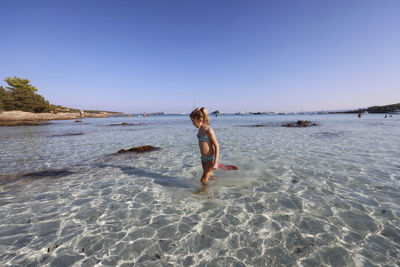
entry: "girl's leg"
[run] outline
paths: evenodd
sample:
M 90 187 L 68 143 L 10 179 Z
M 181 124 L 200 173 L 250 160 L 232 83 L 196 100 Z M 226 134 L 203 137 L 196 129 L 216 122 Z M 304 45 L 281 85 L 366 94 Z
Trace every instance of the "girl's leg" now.
M 203 170 L 203 174 L 201 180 L 201 182 L 206 185 L 209 179 L 212 174 L 212 166 L 213 162 L 206 162 L 202 161 Z
M 203 177 L 202 175 L 201 181 L 203 184 L 207 184 L 208 181 L 211 175 L 211 172 L 203 172 Z

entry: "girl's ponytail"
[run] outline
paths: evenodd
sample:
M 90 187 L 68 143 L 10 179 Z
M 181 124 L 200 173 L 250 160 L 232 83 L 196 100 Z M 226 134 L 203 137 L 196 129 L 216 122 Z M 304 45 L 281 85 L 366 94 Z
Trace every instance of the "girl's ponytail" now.
M 204 107 L 203 107 L 200 109 L 203 114 L 204 123 L 208 125 L 209 125 L 209 117 L 207 109 Z

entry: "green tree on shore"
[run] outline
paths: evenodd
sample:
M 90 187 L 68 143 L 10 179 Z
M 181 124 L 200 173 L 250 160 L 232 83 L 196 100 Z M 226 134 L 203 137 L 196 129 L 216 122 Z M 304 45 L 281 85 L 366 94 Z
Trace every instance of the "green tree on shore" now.
M 16 89 L 22 89 L 22 88 L 30 91 L 34 93 L 38 91 L 38 89 L 30 84 L 30 81 L 27 79 L 23 79 L 15 76 L 13 77 L 8 77 L 4 80 L 9 84 L 7 85 L 11 86 L 6 88 L 12 91 L 13 91 Z
M 51 106 L 48 101 L 46 101 L 44 97 L 36 93 L 38 89 L 30 84 L 30 82 L 28 79 L 24 79 L 17 77 L 7 77 L 5 80 L 9 85 L 5 90 L 2 86 L 0 89 L 0 111 L 2 107 L 2 109 L 7 111 L 14 110 L 18 110 L 37 113 L 44 112 L 50 112 Z

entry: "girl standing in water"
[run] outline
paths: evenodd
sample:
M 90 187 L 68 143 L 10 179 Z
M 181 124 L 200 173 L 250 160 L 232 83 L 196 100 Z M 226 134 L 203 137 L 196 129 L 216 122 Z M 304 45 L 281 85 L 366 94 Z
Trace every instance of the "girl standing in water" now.
M 209 118 L 207 110 L 203 107 L 201 108 L 197 108 L 189 115 L 192 121 L 194 126 L 199 129 L 197 136 L 199 141 L 199 145 L 203 170 L 203 174 L 201 180 L 202 184 L 207 184 L 208 180 L 212 174 L 212 172 L 218 168 L 219 150 L 219 145 L 213 130 L 209 125 Z

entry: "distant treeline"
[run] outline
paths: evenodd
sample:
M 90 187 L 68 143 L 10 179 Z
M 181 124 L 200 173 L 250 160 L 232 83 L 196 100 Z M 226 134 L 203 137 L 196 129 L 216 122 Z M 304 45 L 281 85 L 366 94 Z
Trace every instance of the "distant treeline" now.
M 9 86 L 4 88 L 0 85 L 0 111 L 5 111 L 18 110 L 22 111 L 40 113 L 44 112 L 48 112 L 54 108 L 44 97 L 36 93 L 37 88 L 31 85 L 29 79 L 24 79 L 17 77 L 9 77 L 5 79 L 5 80 Z
M 345 112 L 348 113 L 361 113 L 366 111 L 369 113 L 386 113 L 393 112 L 396 110 L 400 110 L 400 103 L 396 103 L 398 104 L 394 104 L 382 106 L 374 106 L 363 109 L 356 110 Z

